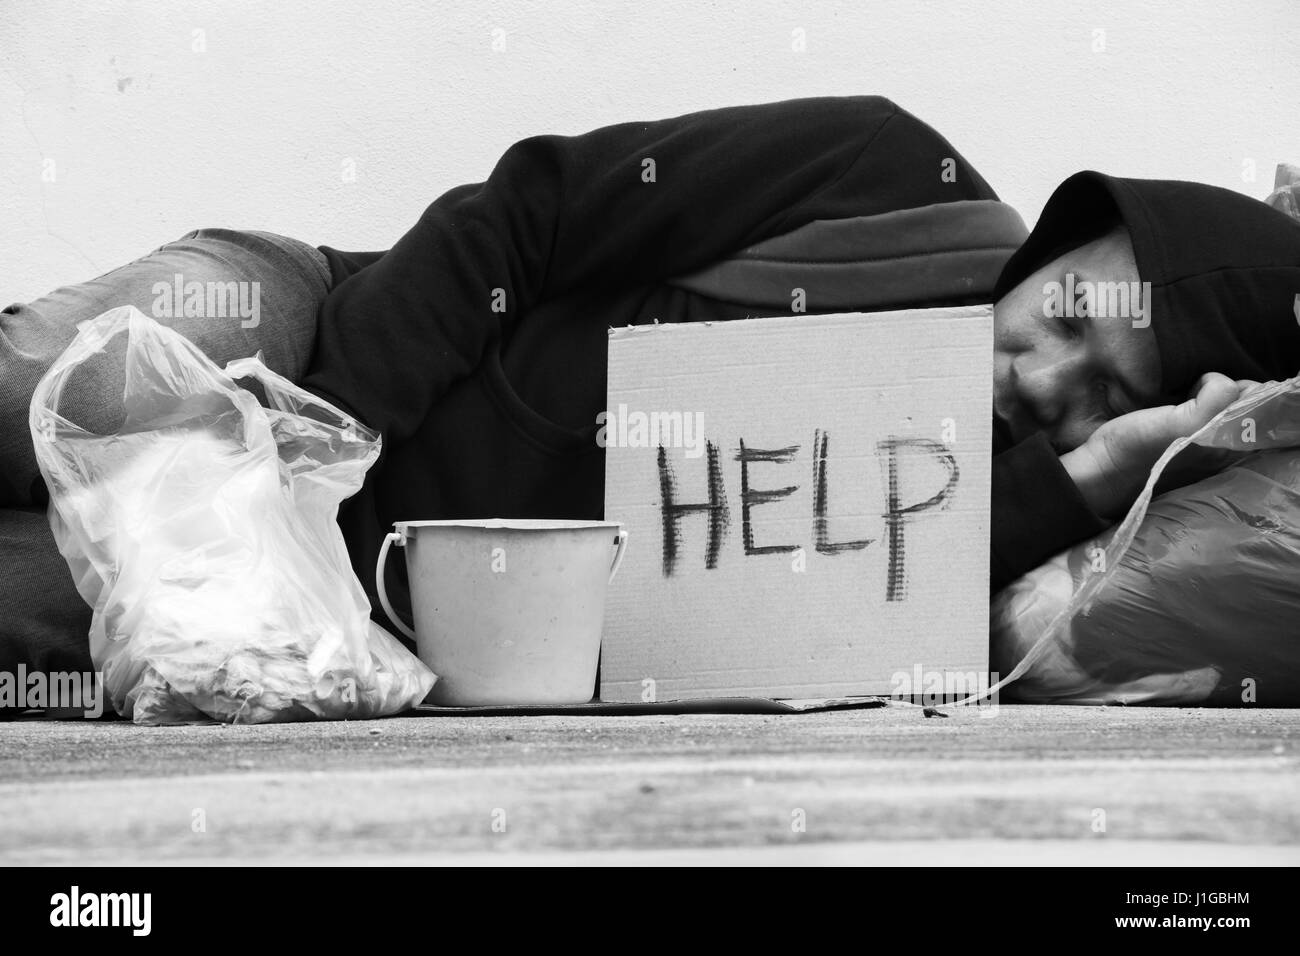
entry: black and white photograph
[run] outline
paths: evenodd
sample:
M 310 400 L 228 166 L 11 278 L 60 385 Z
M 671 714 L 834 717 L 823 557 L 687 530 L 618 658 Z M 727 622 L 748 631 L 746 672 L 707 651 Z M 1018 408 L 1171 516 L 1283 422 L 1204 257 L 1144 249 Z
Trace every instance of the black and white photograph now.
M 425 907 L 419 867 L 873 868 L 874 905 L 917 914 L 879 936 L 901 944 L 938 904 L 917 889 L 967 867 L 999 868 L 997 880 L 959 884 L 972 920 L 1052 904 L 1051 938 L 1208 934 L 1229 947 L 1284 920 L 1276 868 L 1300 865 L 1300 12 L 1295 0 L 803 0 L 29 0 L 0 2 L 0 853 L 27 895 L 0 903 L 6 926 L 84 940 L 191 939 L 206 904 L 188 888 L 251 884 L 266 866 L 301 871 L 279 902 L 285 912 L 336 893 L 374 910 Z

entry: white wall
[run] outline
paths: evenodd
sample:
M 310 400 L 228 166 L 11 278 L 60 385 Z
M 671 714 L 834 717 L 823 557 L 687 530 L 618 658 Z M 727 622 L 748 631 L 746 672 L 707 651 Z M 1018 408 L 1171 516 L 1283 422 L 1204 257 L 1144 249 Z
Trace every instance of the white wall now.
M 1124 175 L 1201 180 L 1264 196 L 1277 161 L 1300 162 L 1300 7 L 1295 0 L 975 3 L 956 0 L 866 0 L 824 3 L 542 0 L 360 0 L 89 2 L 82 0 L 0 0 L 0 304 L 37 297 L 58 284 L 90 278 L 201 225 L 262 228 L 344 248 L 387 248 L 438 193 L 457 183 L 482 179 L 508 144 L 534 132 L 574 133 L 612 122 L 668 116 L 707 107 L 824 94 L 880 93 L 889 96 L 945 133 L 1031 225 L 1056 182 L 1082 167 Z M 491 49 L 496 29 L 506 31 L 506 51 Z M 796 29 L 806 31 L 806 51 L 792 50 Z M 355 161 L 355 182 L 341 176 L 347 159 Z M 197 30 L 205 32 L 206 52 L 193 50 Z

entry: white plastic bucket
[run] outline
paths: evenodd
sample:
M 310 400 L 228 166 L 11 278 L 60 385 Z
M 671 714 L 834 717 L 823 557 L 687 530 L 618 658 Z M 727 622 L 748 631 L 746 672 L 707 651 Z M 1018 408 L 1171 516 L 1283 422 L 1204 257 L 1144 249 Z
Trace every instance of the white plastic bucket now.
M 418 656 L 439 676 L 429 702 L 452 706 L 585 703 L 593 698 L 607 591 L 622 560 L 628 535 L 619 522 L 504 519 L 397 522 L 384 540 L 376 567 L 377 590 L 384 610 L 397 628 L 416 642 Z M 390 604 L 385 587 L 386 561 L 390 546 L 405 548 L 414 627 L 401 620 Z

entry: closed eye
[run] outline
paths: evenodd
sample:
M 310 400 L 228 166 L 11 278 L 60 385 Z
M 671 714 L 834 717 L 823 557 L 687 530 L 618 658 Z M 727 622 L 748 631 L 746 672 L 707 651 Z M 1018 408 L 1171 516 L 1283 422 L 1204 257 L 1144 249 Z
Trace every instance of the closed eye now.
M 1054 319 L 1060 330 L 1068 339 L 1073 340 L 1077 338 L 1081 335 L 1081 330 L 1074 324 L 1064 316 L 1055 316 Z

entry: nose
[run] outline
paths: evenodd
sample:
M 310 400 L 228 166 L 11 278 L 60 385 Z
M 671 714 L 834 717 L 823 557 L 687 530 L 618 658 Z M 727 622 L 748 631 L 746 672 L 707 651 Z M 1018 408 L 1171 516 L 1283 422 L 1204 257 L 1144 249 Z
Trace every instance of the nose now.
M 1071 395 L 1085 378 L 1085 356 L 1078 350 L 1067 348 L 1041 348 L 1018 355 L 1011 365 L 1011 376 L 1014 393 L 1025 410 L 1035 421 L 1037 428 L 1047 430 L 1062 422 Z

